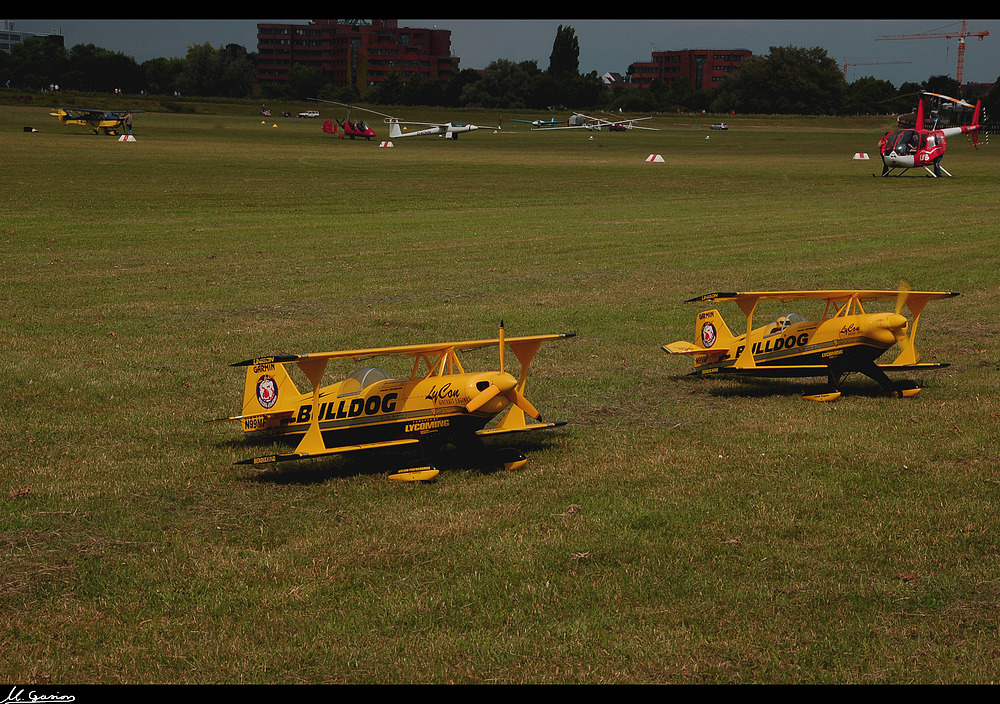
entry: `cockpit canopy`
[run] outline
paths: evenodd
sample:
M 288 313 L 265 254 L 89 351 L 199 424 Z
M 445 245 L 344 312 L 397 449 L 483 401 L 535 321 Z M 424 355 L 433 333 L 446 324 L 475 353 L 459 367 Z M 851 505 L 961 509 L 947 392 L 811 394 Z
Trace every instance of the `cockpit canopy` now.
M 356 371 L 349 376 L 342 382 L 339 395 L 342 396 L 358 393 L 370 385 L 377 382 L 392 378 L 389 374 L 380 369 L 372 367 L 365 367 Z
M 772 335 L 780 333 L 789 326 L 800 323 L 809 322 L 805 317 L 797 313 L 788 313 L 779 316 L 770 324 L 770 328 L 767 334 Z

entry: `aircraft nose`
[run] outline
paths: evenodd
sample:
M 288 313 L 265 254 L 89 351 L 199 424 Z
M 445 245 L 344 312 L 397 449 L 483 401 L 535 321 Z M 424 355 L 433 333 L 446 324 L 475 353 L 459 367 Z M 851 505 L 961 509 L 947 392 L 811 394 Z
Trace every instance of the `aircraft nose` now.
M 510 373 L 502 372 L 495 375 L 491 381 L 491 383 L 499 388 L 501 393 L 506 394 L 516 387 L 517 381 Z
M 876 316 L 870 319 L 869 323 L 864 327 L 868 330 L 898 330 L 906 327 L 907 323 L 905 316 L 898 314 L 887 314 Z
M 887 316 L 886 327 L 891 330 L 897 330 L 907 327 L 907 320 L 903 315 L 896 313 L 898 314 L 892 314 Z
M 481 408 L 493 413 L 499 412 L 511 401 L 509 394 L 517 387 L 517 381 L 511 374 L 504 372 L 498 372 L 489 378 L 488 384 L 482 379 L 473 392 L 475 394 L 466 406 L 466 411 L 471 413 Z
M 896 342 L 896 338 L 907 325 L 907 321 L 905 317 L 899 314 L 887 314 L 874 317 L 870 321 L 864 328 L 864 334 L 868 337 L 878 341 L 884 344 L 890 345 Z

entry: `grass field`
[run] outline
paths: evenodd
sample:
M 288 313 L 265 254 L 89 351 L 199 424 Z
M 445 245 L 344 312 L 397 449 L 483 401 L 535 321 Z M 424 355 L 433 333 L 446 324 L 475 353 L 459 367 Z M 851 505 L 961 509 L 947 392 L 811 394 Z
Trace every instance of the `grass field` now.
M 872 153 L 892 118 L 729 118 L 729 132 L 708 132 L 716 116 L 657 116 L 655 133 L 530 132 L 505 115 L 503 132 L 395 140 L 393 149 L 322 135 L 321 120 L 262 119 L 249 114 L 137 115 L 133 144 L 60 125 L 40 107 L 0 107 L 3 375 L 0 463 L 0 632 L 5 680 L 14 683 L 977 683 L 1000 680 L 1000 444 L 997 439 L 1000 311 L 1000 150 L 952 139 L 944 163 L 955 178 L 873 178 L 878 162 L 851 159 L 856 152 Z M 569 421 L 567 427 L 520 442 L 530 462 L 517 473 L 483 473 L 454 454 L 433 484 L 400 484 L 386 476 L 408 457 L 395 453 L 316 461 L 264 474 L 232 462 L 261 453 L 233 427 L 202 422 L 237 412 L 243 376 L 227 364 L 258 355 L 492 337 L 503 318 L 508 335 L 576 331 L 577 337 L 544 346 L 533 363 L 528 396 L 548 419 Z M 804 382 L 745 383 L 688 377 L 689 363 L 663 354 L 659 345 L 692 336 L 698 307 L 683 300 L 720 289 L 894 288 L 902 278 L 918 289 L 961 291 L 961 296 L 927 305 L 917 342 L 925 360 L 952 362 L 945 370 L 914 376 L 925 390 L 909 401 L 884 398 L 868 379 L 851 377 L 834 405 L 803 401 Z M 495 123 L 497 114 L 427 111 L 411 117 Z M 466 355 L 466 367 L 492 369 L 496 350 Z M 719 309 L 736 330 L 743 317 L 733 306 Z

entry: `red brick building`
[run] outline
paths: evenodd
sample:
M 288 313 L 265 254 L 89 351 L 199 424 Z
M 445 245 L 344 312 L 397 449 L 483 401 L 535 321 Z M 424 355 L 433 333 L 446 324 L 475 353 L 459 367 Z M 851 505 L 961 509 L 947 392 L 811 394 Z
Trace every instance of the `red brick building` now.
M 678 80 L 688 80 L 694 90 L 712 90 L 727 75 L 737 70 L 743 62 L 752 56 L 752 52 L 745 49 L 729 49 L 721 50 L 704 49 L 700 50 L 654 51 L 649 62 L 635 62 L 628 67 L 629 82 L 641 88 L 648 88 L 654 79 L 670 84 Z
M 405 82 L 413 78 L 447 81 L 456 73 L 459 59 L 451 55 L 450 29 L 400 28 L 396 19 L 353 20 L 315 19 L 306 24 L 257 24 L 257 83 L 284 83 L 292 64 L 301 64 L 326 73 L 336 87 L 354 86 L 362 95 L 368 86 L 382 82 L 389 73 L 399 73 Z

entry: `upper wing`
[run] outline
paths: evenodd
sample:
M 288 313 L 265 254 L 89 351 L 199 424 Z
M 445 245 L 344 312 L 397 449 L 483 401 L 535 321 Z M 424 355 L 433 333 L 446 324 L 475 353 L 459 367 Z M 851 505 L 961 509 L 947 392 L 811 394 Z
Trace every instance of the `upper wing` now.
M 778 300 L 782 302 L 800 300 L 813 300 L 832 301 L 847 300 L 856 296 L 861 300 L 896 300 L 901 294 L 910 297 L 920 297 L 926 300 L 958 296 L 958 292 L 899 290 L 858 290 L 778 291 L 756 292 L 721 292 L 705 294 L 685 301 L 690 302 L 728 301 L 738 302 L 745 300 Z
M 76 120 L 94 120 L 103 119 L 105 115 L 105 111 L 101 110 L 95 110 L 79 108 L 65 107 L 57 107 L 54 112 L 49 113 L 58 117 L 62 116 L 69 119 Z
M 82 108 L 70 107 L 57 107 L 56 110 L 76 119 L 96 119 L 105 118 L 109 116 L 121 117 L 130 112 L 134 114 L 143 113 L 143 110 L 106 110 Z
M 334 351 L 304 354 L 293 354 L 251 359 L 232 364 L 235 367 L 252 365 L 271 362 L 277 363 L 300 362 L 307 360 L 336 359 L 358 359 L 395 354 L 416 357 L 441 353 L 450 350 L 461 351 L 499 345 L 500 338 L 491 339 L 385 347 Z M 574 332 L 553 334 L 504 338 L 506 343 L 511 344 L 559 339 L 576 336 Z

